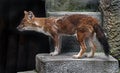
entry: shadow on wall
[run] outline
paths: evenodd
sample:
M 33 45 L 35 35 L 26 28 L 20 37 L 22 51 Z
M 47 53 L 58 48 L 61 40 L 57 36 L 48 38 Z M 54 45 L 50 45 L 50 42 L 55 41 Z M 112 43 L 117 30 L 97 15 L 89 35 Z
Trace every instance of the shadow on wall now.
M 42 0 L 9 0 L 11 1 L 5 0 L 0 0 L 0 73 L 17 73 L 15 72 L 20 71 L 31 70 L 35 68 L 35 55 L 38 53 L 49 52 L 49 48 L 48 37 L 42 34 L 34 32 L 19 32 L 16 28 L 19 24 L 24 15 L 23 11 L 25 10 L 29 11 L 29 10 L 33 11 L 35 15 L 41 17 L 45 17 L 45 2 Z

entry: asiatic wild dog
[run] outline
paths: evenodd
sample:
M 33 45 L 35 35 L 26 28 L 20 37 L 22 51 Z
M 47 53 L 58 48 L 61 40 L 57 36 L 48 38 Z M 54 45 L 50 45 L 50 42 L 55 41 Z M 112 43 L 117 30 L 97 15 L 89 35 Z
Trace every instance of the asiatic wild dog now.
M 108 43 L 105 35 L 102 28 L 101 27 L 98 23 L 97 19 L 87 15 L 79 14 L 67 15 L 59 17 L 55 17 L 41 18 L 35 17 L 33 13 L 30 10 L 29 12 L 25 11 L 24 12 L 25 15 L 20 24 L 17 28 L 21 31 L 31 30 L 43 33 L 44 34 L 53 38 L 54 42 L 54 46 L 55 48 L 54 52 L 50 53 L 52 55 L 58 55 L 60 53 L 61 49 L 59 43 L 60 34 L 61 35 L 63 34 L 68 35 L 72 35 L 76 34 L 76 38 L 78 41 L 80 45 L 81 49 L 77 55 L 73 55 L 73 57 L 77 58 L 81 58 L 86 50 L 86 46 L 85 41 L 87 38 L 89 41 L 88 40 L 90 47 L 91 45 L 91 55 L 90 53 L 89 57 L 93 57 L 96 50 L 96 47 L 94 43 L 93 42 L 93 36 L 95 32 L 96 34 L 96 36 L 98 40 L 103 47 L 105 55 L 109 56 L 109 45 Z

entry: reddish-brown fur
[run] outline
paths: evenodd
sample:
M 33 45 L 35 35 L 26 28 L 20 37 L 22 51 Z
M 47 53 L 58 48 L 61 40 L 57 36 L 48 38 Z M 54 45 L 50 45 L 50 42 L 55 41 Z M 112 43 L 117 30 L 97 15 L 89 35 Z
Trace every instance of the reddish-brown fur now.
M 93 57 L 96 49 L 95 43 L 94 45 L 93 40 L 93 36 L 95 32 L 94 27 L 94 26 L 98 26 L 98 21 L 94 18 L 93 17 L 81 14 L 65 15 L 67 16 L 57 17 L 41 18 L 39 18 L 35 17 L 33 13 L 31 11 L 27 12 L 25 10 L 25 15 L 22 21 L 21 20 L 21 24 L 18 27 L 18 29 L 22 30 L 26 30 L 28 28 L 24 29 L 22 28 L 29 26 L 31 27 L 31 30 L 33 30 L 44 33 L 48 33 L 48 36 L 52 37 L 54 41 L 55 45 L 55 51 L 50 54 L 53 55 L 58 55 L 60 52 L 61 51 L 59 40 L 60 35 L 72 35 L 76 34 L 76 37 L 79 43 L 81 48 L 80 52 L 76 55 L 72 56 L 76 58 L 81 58 L 86 50 L 86 46 L 85 41 L 87 39 L 89 39 L 89 45 L 91 45 L 92 49 L 91 48 L 91 53 L 89 57 Z

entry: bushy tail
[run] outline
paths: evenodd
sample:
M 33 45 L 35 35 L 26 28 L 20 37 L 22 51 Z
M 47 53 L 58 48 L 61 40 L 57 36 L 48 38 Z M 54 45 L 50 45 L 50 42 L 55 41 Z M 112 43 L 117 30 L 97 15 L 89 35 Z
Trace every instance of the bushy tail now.
M 110 51 L 110 46 L 109 45 L 106 37 L 101 26 L 99 25 L 95 25 L 94 28 L 95 33 L 96 31 L 96 36 L 98 40 L 102 46 L 105 54 L 107 56 L 109 56 L 109 51 L 110 53 L 109 49 Z

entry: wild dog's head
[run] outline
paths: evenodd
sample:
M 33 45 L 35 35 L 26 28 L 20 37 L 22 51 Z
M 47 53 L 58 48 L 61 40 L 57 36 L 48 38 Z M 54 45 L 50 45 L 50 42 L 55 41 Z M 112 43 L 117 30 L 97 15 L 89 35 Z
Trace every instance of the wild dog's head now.
M 16 28 L 20 31 L 32 30 L 33 31 L 39 29 L 37 28 L 41 29 L 39 28 L 43 26 L 43 23 L 40 22 L 43 22 L 37 19 L 36 18 L 33 13 L 32 11 L 26 12 L 28 11 L 24 11 L 24 17 L 20 23 L 20 25 Z
M 47 30 L 46 32 L 44 28 L 45 24 L 45 19 L 47 18 L 39 18 L 35 17 L 33 13 L 30 11 L 29 12 L 25 11 L 24 11 L 24 15 L 25 14 L 23 19 L 22 20 L 20 24 L 17 28 L 19 31 L 34 31 L 42 33 L 46 35 L 50 35 L 51 34 L 47 32 Z

